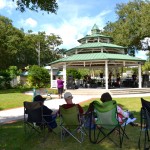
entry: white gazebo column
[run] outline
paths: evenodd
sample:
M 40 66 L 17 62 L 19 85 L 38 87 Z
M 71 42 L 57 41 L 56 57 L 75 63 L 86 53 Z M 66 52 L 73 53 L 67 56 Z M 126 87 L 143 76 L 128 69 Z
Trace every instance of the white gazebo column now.
M 50 85 L 51 83 L 51 89 L 53 86 L 53 67 L 51 65 L 51 69 L 50 78 L 51 78 L 50 83 L 51 81 Z
M 105 64 L 105 89 L 108 90 L 108 61 L 106 59 Z
M 141 70 L 141 63 L 139 63 L 138 67 L 138 71 L 139 83 L 139 88 L 142 88 L 142 83 Z
M 63 77 L 64 85 L 64 89 L 66 89 L 66 64 L 64 64 L 63 67 Z

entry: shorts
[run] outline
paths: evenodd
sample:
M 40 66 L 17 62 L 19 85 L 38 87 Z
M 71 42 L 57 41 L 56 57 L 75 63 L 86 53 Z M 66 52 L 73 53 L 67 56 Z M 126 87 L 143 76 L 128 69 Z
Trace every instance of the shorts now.
M 58 88 L 58 94 L 62 94 L 63 92 L 63 88 Z

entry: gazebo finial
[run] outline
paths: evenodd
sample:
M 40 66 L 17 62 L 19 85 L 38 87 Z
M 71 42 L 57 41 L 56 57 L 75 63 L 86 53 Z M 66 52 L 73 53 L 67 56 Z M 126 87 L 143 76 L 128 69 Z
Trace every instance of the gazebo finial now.
M 100 31 L 97 25 L 95 23 L 91 30 L 91 34 L 99 34 L 100 32 Z

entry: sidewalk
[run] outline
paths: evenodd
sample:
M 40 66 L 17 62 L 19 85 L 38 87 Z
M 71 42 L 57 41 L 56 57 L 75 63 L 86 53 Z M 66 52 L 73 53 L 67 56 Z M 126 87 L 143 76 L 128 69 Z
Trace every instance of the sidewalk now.
M 24 112 L 24 108 L 22 107 L 18 108 L 12 109 L 1 111 L 0 112 L 0 124 L 8 123 L 13 122 L 17 120 L 23 119 Z M 65 100 L 63 99 L 57 99 L 55 94 L 54 97 L 52 94 L 52 98 L 53 97 L 56 99 L 46 100 L 44 103 L 45 105 L 55 111 L 59 109 L 59 105 L 61 105 L 65 103 Z M 82 102 L 90 99 L 94 97 L 92 96 L 87 96 L 81 95 L 83 96 L 77 95 L 75 95 L 73 99 L 73 102 L 76 103 L 80 103 Z
M 24 109 L 23 107 L 19 107 L 21 108 L 17 108 L 8 110 L 0 111 L 0 124 L 2 124 L 12 122 L 18 120 L 23 119 Z M 51 100 L 46 100 L 44 103 L 45 105 L 55 111 L 59 109 L 59 105 L 61 105 L 65 103 L 65 100 L 63 99 L 57 99 L 55 94 L 51 96 L 56 98 Z M 98 97 L 98 95 L 92 96 L 94 95 L 74 95 L 73 102 L 76 103 L 80 103 L 90 99 L 93 98 L 99 98 L 100 96 Z M 116 95 L 114 96 L 112 95 L 113 98 L 122 97 L 141 97 L 150 96 L 150 94 L 129 94 L 127 95 Z

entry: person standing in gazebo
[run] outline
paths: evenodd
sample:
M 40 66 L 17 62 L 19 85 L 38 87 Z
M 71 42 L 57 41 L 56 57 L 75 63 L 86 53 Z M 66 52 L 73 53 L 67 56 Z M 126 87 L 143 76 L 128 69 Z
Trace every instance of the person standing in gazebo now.
M 112 80 L 111 82 L 112 78 L 112 72 L 109 73 L 108 84 L 109 82 L 109 87 L 113 86 L 112 85 Z
M 137 76 L 135 72 L 134 72 L 132 76 L 133 83 L 133 87 L 134 89 L 137 85 L 136 84 Z
M 58 77 L 57 81 L 57 85 L 58 91 L 59 99 L 64 98 L 62 96 L 64 85 L 64 81 L 60 78 L 62 77 Z
M 120 75 L 121 74 L 117 73 L 117 79 L 116 77 L 117 87 L 120 87 Z

